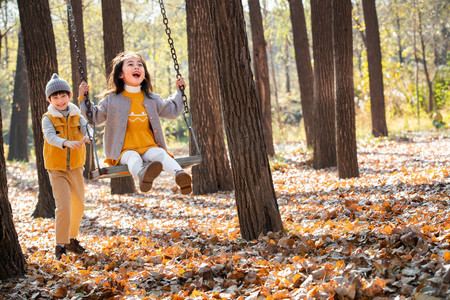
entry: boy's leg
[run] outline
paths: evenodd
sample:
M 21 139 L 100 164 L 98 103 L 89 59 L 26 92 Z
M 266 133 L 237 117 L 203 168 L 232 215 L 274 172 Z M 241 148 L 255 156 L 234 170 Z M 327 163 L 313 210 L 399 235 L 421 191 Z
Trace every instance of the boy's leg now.
M 56 244 L 67 244 L 70 242 L 69 238 L 69 234 L 71 219 L 71 201 L 69 180 L 65 171 L 48 170 L 48 171 L 56 206 L 55 213 L 55 238 Z
M 79 233 L 79 229 L 82 219 L 84 212 L 85 207 L 84 202 L 84 187 L 83 168 L 81 167 L 76 169 L 68 171 L 70 183 L 71 199 L 71 219 L 69 235 L 70 238 L 76 238 Z

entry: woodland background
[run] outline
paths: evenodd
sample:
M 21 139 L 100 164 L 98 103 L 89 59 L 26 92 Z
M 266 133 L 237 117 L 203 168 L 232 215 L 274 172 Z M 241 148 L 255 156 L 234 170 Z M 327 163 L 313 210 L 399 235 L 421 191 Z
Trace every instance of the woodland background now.
M 3 149 L 8 152 L 9 118 L 11 108 L 18 41 L 18 15 L 15 1 L 1 1 L 2 124 L 5 146 L 0 148 L 1 227 L 0 276 L 19 274 L 26 276 L 0 282 L 0 295 L 11 298 L 53 298 L 268 299 L 305 298 L 366 299 L 388 297 L 426 299 L 447 299 L 450 293 L 449 142 L 447 127 L 449 108 L 448 3 L 444 1 L 399 1 L 376 1 L 381 43 L 385 102 L 388 133 L 371 136 L 371 109 L 367 57 L 364 42 L 366 30 L 359 1 L 353 1 L 353 53 L 357 148 L 352 159 L 355 175 L 341 176 L 341 165 L 316 166 L 316 148 L 313 156 L 305 140 L 289 7 L 295 1 L 261 1 L 270 69 L 275 153 L 268 162 L 260 127 L 242 128 L 235 124 L 259 124 L 255 101 L 237 97 L 247 105 L 236 106 L 234 94 L 227 95 L 222 116 L 226 128 L 235 189 L 218 184 L 213 192 L 195 193 L 195 182 L 214 172 L 193 170 L 194 195 L 180 196 L 167 175 L 157 178 L 153 191 L 146 195 L 135 191 L 118 195 L 108 190 L 109 180 L 95 180 L 86 182 L 86 211 L 81 230 L 88 252 L 81 256 L 66 256 L 59 262 L 53 256 L 54 204 L 39 161 L 35 160 L 30 127 L 30 162 L 4 161 Z M 166 97 L 172 89 L 175 76 L 157 1 L 121 1 L 125 49 L 139 51 L 147 58 L 157 92 Z M 88 77 L 94 96 L 105 87 L 101 7 L 112 1 L 83 1 Z M 61 1 L 50 1 L 51 15 L 56 42 L 59 75 L 71 82 L 66 4 Z M 182 73 L 187 79 L 188 65 L 185 5 L 167 0 L 166 7 Z M 180 119 L 165 124 L 170 146 L 176 155 L 186 155 L 187 137 L 187 131 Z M 216 32 L 229 25 L 228 35 L 235 30 L 232 16 L 220 21 L 220 1 L 210 1 L 215 17 Z M 227 65 L 250 63 L 250 54 L 244 62 L 245 48 L 228 57 L 219 48 L 216 55 Z M 236 36 L 240 42 L 247 39 L 252 49 L 248 7 L 243 3 L 248 34 Z M 37 2 L 18 1 L 22 15 L 36 16 L 30 8 Z M 304 3 L 308 33 L 311 46 L 311 14 L 310 1 Z M 250 84 L 242 88 L 254 88 L 249 72 L 235 72 L 235 77 Z M 41 18 L 35 18 L 25 26 L 28 34 L 41 25 Z M 244 118 L 228 118 L 224 110 L 244 111 Z M 242 20 L 240 2 L 231 0 L 227 3 L 240 11 L 234 21 Z M 432 119 L 439 111 L 443 116 L 441 126 L 433 126 Z M 249 134 L 235 143 L 229 133 Z M 220 84 L 229 87 L 235 78 L 229 76 Z M 329 140 L 339 139 L 339 125 Z M 248 149 L 252 149 L 252 159 L 239 159 L 248 155 Z M 230 179 L 231 173 L 224 172 L 220 179 Z M 221 78 L 228 75 L 218 65 Z M 214 154 L 226 146 L 214 146 Z M 350 136 L 343 144 L 353 144 Z M 44 0 L 35 9 L 44 8 Z M 49 206 L 39 210 L 39 203 Z M 229 171 L 228 159 L 223 167 Z M 347 106 L 336 104 L 336 110 Z
M 434 110 L 440 110 L 448 124 L 448 104 L 450 100 L 448 55 L 450 11 L 448 1 L 443 0 L 421 1 L 376 1 L 382 53 L 386 114 L 389 132 L 432 128 L 431 119 Z M 272 60 L 274 69 L 271 78 L 274 135 L 277 141 L 289 140 L 294 141 L 304 138 L 304 127 L 300 124 L 302 116 L 288 0 L 260 1 L 263 9 L 264 36 L 271 49 L 267 59 Z M 158 3 L 157 1 L 132 1 L 124 0 L 122 4 L 124 34 L 126 50 L 135 50 L 147 57 L 156 92 L 166 97 L 173 89 L 175 75 Z M 18 41 L 19 19 L 16 1 L 1 1 L 1 32 L 2 36 L 0 82 L 0 104 L 2 109 L 5 143 L 8 144 L 9 119 L 13 94 Z M 370 133 L 370 110 L 369 83 L 366 52 L 360 32 L 364 32 L 364 20 L 360 1 L 354 1 L 353 8 L 354 30 L 354 75 L 357 135 L 362 136 Z M 91 84 L 91 94 L 96 95 L 104 89 L 106 80 L 104 67 L 102 31 L 98 28 L 102 21 L 100 1 L 84 1 L 84 30 L 86 39 L 87 67 L 88 80 Z M 70 80 L 71 76 L 70 55 L 66 5 L 64 1 L 50 0 L 56 42 L 60 77 Z M 178 1 L 165 1 L 182 74 L 188 79 L 186 18 L 183 5 Z M 179 139 L 188 135 L 181 119 L 174 122 L 165 122 L 169 138 Z M 432 112 L 428 111 L 428 88 L 423 65 L 426 61 L 435 99 L 435 106 Z M 282 126 L 287 129 L 281 133 L 275 112 L 275 92 L 274 77 L 276 81 L 277 97 L 280 103 Z M 252 43 L 246 1 L 242 1 L 246 12 L 250 48 Z M 422 18 L 422 36 L 418 36 L 418 13 Z M 306 18 L 310 16 L 309 1 L 304 2 Z M 415 50 L 418 57 L 418 65 L 414 60 Z M 423 54 L 420 42 L 424 43 L 425 52 Z M 309 32 L 311 22 L 306 22 Z M 308 38 L 312 46 L 311 32 Z M 419 100 L 419 113 L 416 109 Z M 30 132 L 30 143 L 33 140 Z

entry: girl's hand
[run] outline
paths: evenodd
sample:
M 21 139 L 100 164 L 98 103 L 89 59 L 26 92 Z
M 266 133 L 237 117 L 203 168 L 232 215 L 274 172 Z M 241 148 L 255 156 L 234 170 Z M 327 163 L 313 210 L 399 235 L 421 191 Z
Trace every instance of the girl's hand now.
M 180 78 L 177 78 L 176 82 L 176 86 L 177 90 L 181 90 L 182 87 L 183 91 L 186 87 L 186 85 L 184 80 L 181 76 Z
M 79 97 L 83 97 L 87 94 L 89 93 L 89 86 L 86 82 L 82 81 L 79 87 Z

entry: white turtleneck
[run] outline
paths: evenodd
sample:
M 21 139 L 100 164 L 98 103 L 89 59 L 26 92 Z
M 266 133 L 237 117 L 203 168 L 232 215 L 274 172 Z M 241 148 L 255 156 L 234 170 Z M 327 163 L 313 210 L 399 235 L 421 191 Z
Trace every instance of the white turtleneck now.
M 130 86 L 126 84 L 124 84 L 124 87 L 127 92 L 132 93 L 137 93 L 141 91 L 141 87 L 140 85 L 138 86 Z

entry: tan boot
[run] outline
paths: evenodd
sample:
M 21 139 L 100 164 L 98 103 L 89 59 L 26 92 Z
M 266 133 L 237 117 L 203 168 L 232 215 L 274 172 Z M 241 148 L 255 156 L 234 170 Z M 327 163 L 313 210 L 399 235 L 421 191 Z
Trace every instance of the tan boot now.
M 139 172 L 138 174 L 140 191 L 144 192 L 148 192 L 151 188 L 154 180 L 157 176 L 158 177 L 162 170 L 162 163 L 158 161 L 155 161 L 150 163 L 147 167 L 143 167 Z
M 180 170 L 176 172 L 175 177 L 176 184 L 179 186 L 183 195 L 190 194 L 192 191 L 192 185 L 191 187 L 192 180 L 190 175 L 188 174 L 183 170 Z

